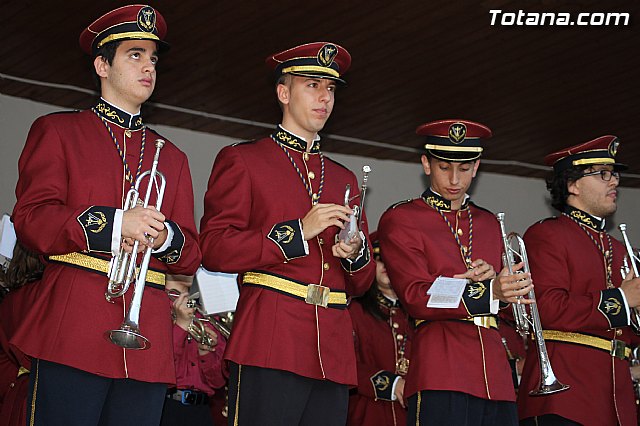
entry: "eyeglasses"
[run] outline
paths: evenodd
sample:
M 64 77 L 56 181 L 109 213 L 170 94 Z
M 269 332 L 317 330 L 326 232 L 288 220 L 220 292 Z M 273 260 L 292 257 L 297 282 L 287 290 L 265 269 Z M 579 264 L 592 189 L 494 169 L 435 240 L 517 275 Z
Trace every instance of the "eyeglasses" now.
M 602 169 L 604 170 L 598 170 L 582 174 L 582 177 L 600 175 L 601 179 L 604 181 L 610 181 L 612 177 L 614 177 L 619 180 L 620 180 L 621 175 L 619 171 L 614 171 L 606 169 Z

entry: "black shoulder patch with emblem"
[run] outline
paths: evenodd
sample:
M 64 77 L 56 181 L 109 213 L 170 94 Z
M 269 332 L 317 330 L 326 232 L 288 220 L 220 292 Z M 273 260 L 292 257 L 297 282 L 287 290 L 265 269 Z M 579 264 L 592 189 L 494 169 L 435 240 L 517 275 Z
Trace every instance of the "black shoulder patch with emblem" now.
M 100 206 L 91 206 L 79 215 L 77 219 L 83 230 L 87 244 L 87 249 L 91 252 L 98 252 L 111 253 L 111 241 L 113 230 L 113 220 L 116 209 L 112 207 Z
M 601 290 L 601 295 L 600 302 L 597 309 L 606 317 L 610 325 L 610 328 L 616 328 L 626 326 L 628 323 L 627 312 L 621 291 L 619 288 L 614 288 L 610 289 Z
M 392 396 L 393 384 L 397 376 L 394 374 L 388 371 L 381 370 L 374 375 L 369 378 L 373 386 L 376 397 L 378 399 L 390 401 L 392 400 Z
M 159 260 L 167 264 L 174 264 L 178 262 L 181 256 L 182 252 L 185 242 L 185 237 L 178 224 L 172 221 L 167 220 L 166 222 L 167 226 L 171 226 L 174 233 L 169 247 L 161 252 L 153 253 L 153 256 Z
M 480 282 L 471 282 L 466 285 L 462 296 L 462 300 L 469 315 L 473 316 L 482 315 L 491 315 L 490 308 L 490 298 L 491 280 L 487 280 Z
M 286 261 L 305 256 L 307 255 L 304 244 L 301 223 L 299 219 L 295 219 L 275 224 L 267 236 L 267 238 L 274 242 L 282 252 Z

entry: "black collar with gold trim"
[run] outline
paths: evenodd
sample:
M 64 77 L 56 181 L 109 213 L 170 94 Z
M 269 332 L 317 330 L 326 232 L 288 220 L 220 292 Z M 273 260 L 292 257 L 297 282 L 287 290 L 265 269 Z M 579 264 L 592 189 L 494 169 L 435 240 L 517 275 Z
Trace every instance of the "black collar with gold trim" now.
M 601 219 L 591 215 L 579 209 L 573 207 L 568 204 L 565 208 L 564 214 L 575 220 L 579 223 L 584 225 L 598 232 L 604 231 L 605 227 L 605 219 Z
M 297 151 L 305 152 L 307 147 L 306 141 L 302 138 L 297 136 L 283 128 L 281 125 L 278 125 L 275 131 L 271 136 L 275 141 L 280 143 L 287 147 Z M 318 154 L 320 151 L 320 139 L 318 136 L 313 142 L 311 149 L 308 153 L 314 154 Z
M 378 291 L 377 297 L 377 301 L 380 307 L 383 307 L 389 309 L 396 308 L 400 307 L 399 300 L 393 301 L 382 294 L 382 292 Z
M 126 112 L 102 99 L 100 99 L 93 108 L 96 112 L 98 116 L 118 126 L 132 130 L 140 130 L 143 126 L 143 121 L 140 114 L 133 115 Z
M 442 211 L 451 211 L 451 201 L 445 199 L 440 195 L 434 191 L 430 188 L 421 194 L 422 199 L 430 206 L 435 209 Z M 460 210 L 464 209 L 469 205 L 470 197 L 466 196 L 462 204 Z

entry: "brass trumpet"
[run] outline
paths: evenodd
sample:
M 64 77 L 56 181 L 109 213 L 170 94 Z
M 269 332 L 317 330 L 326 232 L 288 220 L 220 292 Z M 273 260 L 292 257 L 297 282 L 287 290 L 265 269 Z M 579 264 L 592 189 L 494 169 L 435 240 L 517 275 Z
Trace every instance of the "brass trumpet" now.
M 199 297 L 201 293 L 197 292 L 187 297 L 187 306 L 191 308 L 195 308 L 195 311 L 200 314 L 202 318 L 194 316 L 191 325 L 188 330 L 189 334 L 200 343 L 210 347 L 214 346 L 210 336 L 206 332 L 205 327 L 205 323 L 209 323 L 227 339 L 231 336 L 231 326 L 233 318 L 233 312 L 226 313 L 226 316 L 222 316 L 218 320 L 212 315 L 207 313 L 195 300 Z M 177 289 L 170 289 L 167 293 L 171 300 L 174 301 L 179 297 L 180 293 Z
M 124 320 L 119 329 L 105 331 L 105 335 L 112 343 L 127 349 L 147 349 L 151 345 L 148 339 L 141 334 L 139 328 L 139 317 L 148 268 L 152 252 L 151 247 L 147 247 L 143 252 L 143 258 L 138 269 L 136 266 L 139 241 L 135 240 L 132 250 L 129 254 L 120 248 L 118 255 L 111 258 L 109 274 L 109 282 L 105 296 L 110 303 L 114 298 L 122 296 L 126 293 L 131 283 L 135 278 L 135 285 L 132 300 Z M 156 210 L 160 211 L 166 186 L 166 180 L 163 174 L 157 170 L 160 152 L 166 142 L 158 138 L 155 142 L 156 149 L 151 169 L 141 174 L 137 179 L 134 187 L 129 190 L 123 210 L 133 209 L 139 204 L 139 190 L 143 179 L 148 176 L 149 180 L 146 190 L 143 207 L 148 207 L 153 188 L 156 192 Z M 149 242 L 153 244 L 153 238 L 149 238 Z
M 371 167 L 367 165 L 362 166 L 363 177 L 360 194 L 360 201 L 359 205 L 352 208 L 353 212 L 350 216 L 351 220 L 348 224 L 345 224 L 345 229 L 341 230 L 338 235 L 337 239 L 347 243 L 354 237 L 359 229 L 361 229 L 362 219 L 363 221 L 364 204 L 367 187 L 368 176 L 371 171 Z M 351 191 L 351 185 L 346 183 L 344 199 L 344 205 L 348 207 L 350 202 L 359 196 L 350 197 Z
M 622 223 L 617 226 L 620 230 L 627 253 L 627 255 L 623 260 L 623 264 L 621 268 L 621 272 L 623 281 L 632 270 L 635 277 L 639 277 L 639 269 L 638 264 L 640 263 L 640 259 L 634 251 L 626 232 L 626 224 Z M 640 314 L 637 308 L 631 307 L 630 309 L 631 313 L 631 317 L 630 321 L 632 330 L 637 334 L 640 334 Z
M 540 382 L 537 388 L 530 391 L 529 396 L 543 396 L 566 390 L 570 387 L 558 381 L 553 371 L 548 355 L 538 311 L 535 301 L 535 294 L 532 288 L 526 297 L 535 302 L 529 305 L 516 303 L 512 303 L 512 307 L 516 324 L 516 330 L 523 336 L 531 334 L 536 346 L 541 373 Z M 510 274 L 514 274 L 514 268 L 517 263 L 516 256 L 524 263 L 523 272 L 528 273 L 530 272 L 527 254 L 524 242 L 520 235 L 513 232 L 507 235 L 505 229 L 505 213 L 501 212 L 496 215 L 500 225 L 504 248 L 504 262 Z M 529 312 L 527 312 L 527 306 L 529 306 Z

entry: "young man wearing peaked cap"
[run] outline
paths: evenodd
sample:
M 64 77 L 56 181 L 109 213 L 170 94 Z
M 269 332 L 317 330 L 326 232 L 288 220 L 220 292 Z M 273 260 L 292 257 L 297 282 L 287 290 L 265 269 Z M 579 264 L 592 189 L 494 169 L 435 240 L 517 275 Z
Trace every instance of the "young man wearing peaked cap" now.
M 482 151 L 481 140 L 491 137 L 490 129 L 481 124 L 465 120 L 442 120 L 424 124 L 417 129 L 417 134 L 426 137 L 426 152 L 421 159 L 425 173 L 430 179 L 430 187 L 418 198 L 394 205 L 381 218 L 379 227 L 380 245 L 385 257 L 385 264 L 397 295 L 410 316 L 416 319 L 417 326 L 412 344 L 412 362 L 407 375 L 404 394 L 408 397 L 408 424 L 433 425 L 517 425 L 516 399 L 508 359 L 498 331 L 496 317 L 500 302 L 516 302 L 516 297 L 527 294 L 531 288 L 531 278 L 525 273 L 508 274 L 505 268 L 497 277 L 496 270 L 500 269 L 503 246 L 498 222 L 492 213 L 474 204 L 467 193 L 479 166 Z M 427 306 L 430 296 L 426 293 L 439 276 L 467 279 L 458 308 L 436 308 Z
M 283 112 L 282 122 L 269 137 L 224 148 L 216 158 L 205 197 L 205 212 L 201 222 L 201 248 L 205 254 L 203 264 L 207 269 L 240 273 L 242 289 L 225 357 L 230 363 L 229 416 L 231 425 L 344 425 L 347 417 L 348 386 L 357 384 L 355 358 L 351 322 L 346 306 L 348 297 L 363 294 L 372 282 L 375 271 L 366 239 L 367 225 L 350 241 L 335 241 L 353 211 L 344 205 L 345 187 L 348 183 L 357 196 L 358 182 L 354 174 L 322 154 L 319 133 L 332 112 L 336 88 L 352 62 L 349 53 L 337 44 L 320 42 L 302 45 L 267 57 L 267 65 L 275 71 L 277 98 Z
M 547 182 L 552 204 L 561 214 L 532 225 L 524 235 L 532 274 L 536 283 L 536 298 L 548 354 L 556 377 L 571 389 L 543 397 L 530 397 L 527 392 L 537 385 L 540 376 L 538 363 L 525 363 L 519 395 L 519 413 L 525 425 L 573 425 L 624 426 L 637 425 L 635 401 L 629 368 L 629 355 L 632 348 L 640 343 L 638 336 L 631 331 L 631 309 L 640 305 L 640 279 L 627 276 L 621 271 L 626 253 L 625 247 L 605 230 L 606 221 L 616 210 L 620 172 L 627 167 L 616 160 L 619 143 L 617 136 L 608 135 L 552 153 L 545 157 L 545 164 L 554 168 Z M 527 359 L 535 359 L 537 355 L 530 344 Z
M 28 408 L 30 424 L 86 425 L 90 424 L 137 425 L 158 425 L 168 384 L 175 383 L 171 337 L 170 301 L 164 291 L 165 273 L 193 275 L 201 261 L 193 213 L 192 183 L 187 158 L 179 149 L 144 124 L 139 108 L 154 91 L 159 48 L 165 47 L 166 24 L 162 16 L 150 6 L 132 5 L 116 9 L 97 19 L 81 33 L 80 42 L 82 49 L 93 57 L 94 70 L 100 82 L 101 97 L 91 109 L 81 112 L 61 113 L 40 117 L 33 124 L 19 162 L 19 173 L 13 217 L 18 238 L 25 246 L 46 258 L 48 262 L 32 308 L 10 342 L 33 358 Z M 139 322 L 140 331 L 150 342 L 150 348 L 142 350 L 123 349 L 105 338 L 104 333 L 120 326 L 130 305 L 133 289 L 109 302 L 105 298 L 109 260 L 121 250 L 131 251 L 134 240 L 153 249 Z M 141 173 L 151 169 L 158 139 L 166 140 L 159 157 L 158 169 L 167 179 L 161 211 L 139 205 L 125 211 L 123 207 L 127 193 Z M 149 205 L 156 206 L 156 194 L 153 190 Z M 144 180 L 140 193 L 143 198 L 148 180 Z

